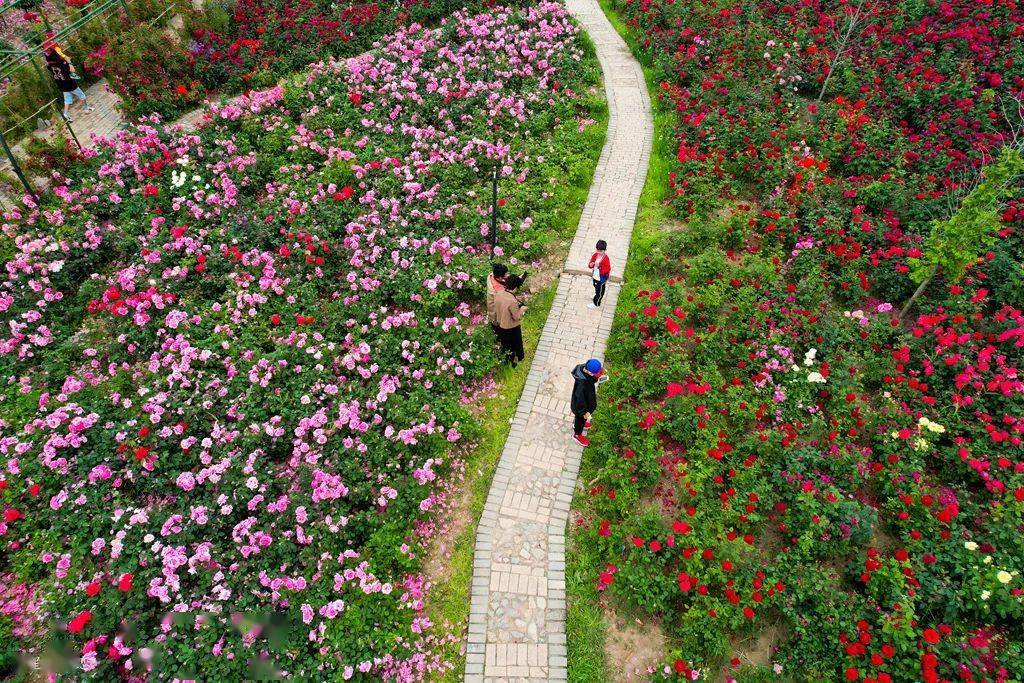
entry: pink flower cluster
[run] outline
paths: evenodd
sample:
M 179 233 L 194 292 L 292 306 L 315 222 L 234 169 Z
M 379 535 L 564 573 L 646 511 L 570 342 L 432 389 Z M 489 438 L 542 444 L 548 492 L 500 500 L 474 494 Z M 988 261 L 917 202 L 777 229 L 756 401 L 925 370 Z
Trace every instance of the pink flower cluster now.
M 362 58 L 314 65 L 300 82 L 246 95 L 213 109 L 199 132 L 185 133 L 149 120 L 100 142 L 91 178 L 58 181 L 52 194 L 5 215 L 2 230 L 14 248 L 0 279 L 0 367 L 4 381 L 0 447 L 5 507 L 0 540 L 19 566 L 34 566 L 34 583 L 4 578 L 3 594 L 27 649 L 41 645 L 43 621 L 68 630 L 83 671 L 96 678 L 142 680 L 155 666 L 184 675 L 198 661 L 210 679 L 240 678 L 255 659 L 293 676 L 419 680 L 447 668 L 439 649 L 451 640 L 425 613 L 429 582 L 420 567 L 460 469 L 457 454 L 473 416 L 463 401 L 466 387 L 486 385 L 495 361 L 477 312 L 490 244 L 483 163 L 497 163 L 508 205 L 499 224 L 506 250 L 526 257 L 546 228 L 528 214 L 543 209 L 550 177 L 539 173 L 552 122 L 576 131 L 581 50 L 575 29 L 561 5 L 544 3 L 529 8 L 453 15 L 439 29 L 403 28 Z M 270 612 L 289 624 L 278 639 Z

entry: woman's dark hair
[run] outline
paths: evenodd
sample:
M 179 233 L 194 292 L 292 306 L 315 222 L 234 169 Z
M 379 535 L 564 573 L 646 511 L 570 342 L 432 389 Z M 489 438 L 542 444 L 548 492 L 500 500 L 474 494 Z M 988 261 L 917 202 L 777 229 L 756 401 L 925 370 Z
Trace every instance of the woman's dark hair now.
M 492 273 L 494 277 L 499 278 L 504 276 L 508 273 L 508 269 L 506 265 L 496 262 L 492 264 Z
M 504 282 L 504 286 L 506 290 L 512 291 L 519 287 L 522 283 L 522 279 L 520 276 L 512 274 L 507 277 Z
M 598 241 L 596 245 L 596 249 L 600 251 L 603 251 L 607 249 L 607 242 L 604 240 L 598 240 Z

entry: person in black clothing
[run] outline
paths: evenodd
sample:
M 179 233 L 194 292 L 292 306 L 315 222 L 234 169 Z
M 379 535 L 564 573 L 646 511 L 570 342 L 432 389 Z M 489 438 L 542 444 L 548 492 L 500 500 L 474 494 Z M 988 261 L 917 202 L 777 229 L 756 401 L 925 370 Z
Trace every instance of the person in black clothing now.
M 55 43 L 49 43 L 45 48 L 45 58 L 48 69 L 57 87 L 61 91 L 63 98 L 63 116 L 68 122 L 72 121 L 69 112 L 70 105 L 78 98 L 84 105 L 83 113 L 89 113 L 95 111 L 93 107 L 88 106 L 87 97 L 79 85 L 70 61 Z
M 589 446 L 589 440 L 583 433 L 584 429 L 589 426 L 589 417 L 597 409 L 596 385 L 603 373 L 603 367 L 601 361 L 597 359 L 590 359 L 585 363 L 577 365 L 571 372 L 574 382 L 570 405 L 570 409 L 574 416 L 573 438 L 583 446 Z

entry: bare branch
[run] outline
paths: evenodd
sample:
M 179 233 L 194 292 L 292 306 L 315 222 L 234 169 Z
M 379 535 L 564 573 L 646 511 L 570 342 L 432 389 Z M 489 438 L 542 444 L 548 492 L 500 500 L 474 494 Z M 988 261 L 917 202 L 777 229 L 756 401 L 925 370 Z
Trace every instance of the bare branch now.
M 839 43 L 829 64 L 828 70 L 816 103 L 820 105 L 828 86 L 830 80 L 836 68 L 844 58 L 853 38 L 859 36 L 861 32 L 857 30 L 864 18 L 870 15 L 881 0 L 859 0 L 852 14 L 848 15 L 848 21 L 845 32 L 840 39 Z

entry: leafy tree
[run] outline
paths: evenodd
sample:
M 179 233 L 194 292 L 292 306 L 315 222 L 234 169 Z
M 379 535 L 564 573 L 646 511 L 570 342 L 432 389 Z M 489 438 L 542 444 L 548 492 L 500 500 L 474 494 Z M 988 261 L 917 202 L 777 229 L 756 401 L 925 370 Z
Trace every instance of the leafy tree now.
M 951 282 L 962 278 L 969 266 L 976 261 L 980 252 L 990 249 L 996 243 L 999 223 L 999 204 L 1011 194 L 1014 182 L 1024 169 L 1024 160 L 1016 147 L 1005 147 L 995 162 L 985 167 L 983 180 L 965 197 L 958 210 L 947 219 L 933 222 L 932 231 L 926 239 L 924 253 L 920 259 L 911 259 L 911 278 L 920 284 L 901 312 L 900 317 L 904 315 L 940 271 Z

